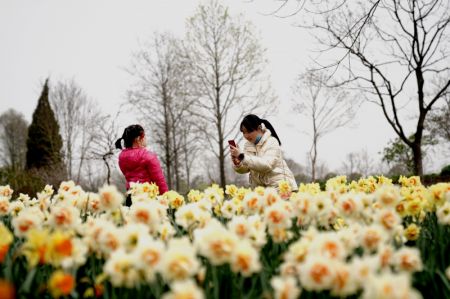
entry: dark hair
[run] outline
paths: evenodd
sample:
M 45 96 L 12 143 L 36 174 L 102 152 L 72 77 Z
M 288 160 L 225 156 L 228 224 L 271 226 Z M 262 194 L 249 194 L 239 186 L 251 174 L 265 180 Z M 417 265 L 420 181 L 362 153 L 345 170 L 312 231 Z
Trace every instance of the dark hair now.
M 115 147 L 118 149 L 122 149 L 122 145 L 121 142 L 123 139 L 125 147 L 126 148 L 131 148 L 133 144 L 133 141 L 138 137 L 144 134 L 144 130 L 142 126 L 135 124 L 137 125 L 131 125 L 126 128 L 125 129 L 121 138 L 117 139 L 115 143 Z
M 258 117 L 259 116 L 252 114 L 250 114 L 245 116 L 240 125 L 240 130 L 242 131 L 244 127 L 248 132 L 252 132 L 258 129 L 262 123 L 269 131 L 270 131 L 272 136 L 278 140 L 280 146 L 281 142 L 278 136 L 270 122 L 265 119 L 262 119 Z

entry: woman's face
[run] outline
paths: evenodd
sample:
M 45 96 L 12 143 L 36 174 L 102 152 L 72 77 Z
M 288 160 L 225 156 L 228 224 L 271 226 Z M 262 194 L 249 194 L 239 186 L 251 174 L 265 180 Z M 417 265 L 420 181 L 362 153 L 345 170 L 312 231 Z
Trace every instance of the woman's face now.
M 251 132 L 248 132 L 246 128 L 244 127 L 242 127 L 242 132 L 245 139 L 252 143 L 255 143 L 258 136 L 263 134 L 262 130 L 259 127 L 258 129 Z

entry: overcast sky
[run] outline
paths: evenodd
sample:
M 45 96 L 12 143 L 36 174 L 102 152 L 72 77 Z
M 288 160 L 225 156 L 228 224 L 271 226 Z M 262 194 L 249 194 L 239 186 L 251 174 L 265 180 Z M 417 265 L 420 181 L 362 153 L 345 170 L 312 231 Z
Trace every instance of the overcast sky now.
M 98 102 L 104 111 L 114 113 L 116 108 L 125 101 L 125 93 L 132 80 L 123 69 L 129 65 L 132 52 L 138 50 L 138 42 L 148 40 L 155 31 L 169 31 L 181 37 L 184 31 L 186 17 L 191 16 L 199 2 L 195 0 L 117 1 L 79 0 L 75 1 L 53 0 L 0 0 L 0 114 L 11 107 L 19 111 L 30 121 L 45 78 L 50 77 L 51 81 L 73 78 L 89 96 Z M 280 100 L 279 114 L 269 118 L 280 136 L 287 156 L 304 165 L 306 155 L 311 142 L 303 132 L 305 126 L 302 118 L 291 110 L 292 85 L 296 76 L 309 65 L 314 45 L 308 33 L 292 25 L 292 19 L 283 19 L 264 15 L 276 7 L 277 0 L 259 0 L 250 3 L 242 0 L 222 1 L 228 5 L 233 13 L 241 13 L 255 25 L 261 37 L 261 44 L 266 47 L 273 87 Z M 319 146 L 319 160 L 325 161 L 331 170 L 339 170 L 347 153 L 366 149 L 378 162 L 381 158 L 378 154 L 389 141 L 395 138 L 394 132 L 388 125 L 379 108 L 373 104 L 365 103 L 351 126 L 339 129 L 324 137 Z M 425 172 L 438 169 L 450 162 L 449 154 L 439 155 L 425 166 Z M 124 126 L 137 122 L 137 116 L 127 114 L 122 121 Z

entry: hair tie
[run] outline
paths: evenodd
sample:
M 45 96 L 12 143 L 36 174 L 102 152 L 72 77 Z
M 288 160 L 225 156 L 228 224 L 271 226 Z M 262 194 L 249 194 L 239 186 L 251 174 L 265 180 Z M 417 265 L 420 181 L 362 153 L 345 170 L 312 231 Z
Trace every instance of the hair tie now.
M 262 122 L 261 123 L 261 129 L 264 131 L 266 128 L 265 124 Z

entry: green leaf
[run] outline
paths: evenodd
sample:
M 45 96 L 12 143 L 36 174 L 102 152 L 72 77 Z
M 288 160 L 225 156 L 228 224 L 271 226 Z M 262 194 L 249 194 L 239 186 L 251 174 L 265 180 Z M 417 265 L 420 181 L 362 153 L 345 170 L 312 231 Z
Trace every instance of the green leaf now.
M 447 278 L 443 272 L 438 269 L 437 271 L 436 269 L 436 272 L 439 276 L 443 282 L 449 292 L 450 290 L 450 283 L 448 279 Z
M 30 270 L 32 271 L 29 271 L 25 281 L 22 286 L 20 290 L 21 291 L 26 292 L 24 293 L 29 293 L 36 273 L 37 272 L 37 268 L 35 267 Z

